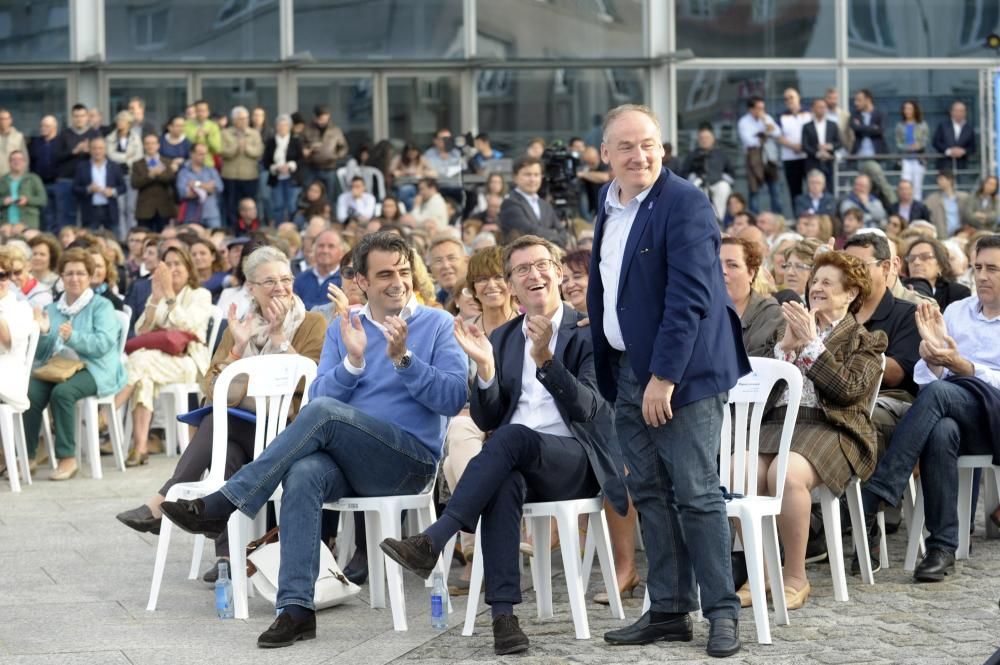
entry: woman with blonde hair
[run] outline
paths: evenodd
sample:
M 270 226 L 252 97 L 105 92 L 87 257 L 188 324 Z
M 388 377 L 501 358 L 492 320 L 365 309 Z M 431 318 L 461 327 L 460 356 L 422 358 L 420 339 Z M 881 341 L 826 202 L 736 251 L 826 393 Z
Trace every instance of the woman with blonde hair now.
M 117 401 L 121 408 L 131 397 L 133 404 L 133 446 L 125 466 L 139 466 L 148 462 L 147 441 L 154 404 L 162 385 L 173 383 L 192 383 L 209 369 L 209 352 L 206 343 L 212 304 L 210 291 L 201 287 L 190 254 L 186 248 L 171 246 L 163 252 L 158 266 L 151 276 L 152 292 L 135 326 L 136 337 L 159 330 L 173 330 L 186 332 L 193 336 L 182 354 L 172 355 L 157 348 L 140 348 L 129 355 L 126 364 L 128 375 L 127 386 L 118 394 Z

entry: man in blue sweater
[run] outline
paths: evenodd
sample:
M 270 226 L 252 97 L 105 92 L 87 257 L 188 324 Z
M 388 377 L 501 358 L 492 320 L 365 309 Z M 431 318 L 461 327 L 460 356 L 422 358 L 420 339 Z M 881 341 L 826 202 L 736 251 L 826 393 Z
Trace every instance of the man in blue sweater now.
M 281 647 L 315 637 L 314 588 L 317 577 L 322 504 L 348 496 L 373 496 L 420 493 L 434 479 L 448 419 L 460 411 L 468 398 L 467 359 L 454 338 L 452 317 L 442 311 L 418 305 L 412 291 L 412 250 L 400 236 L 388 232 L 366 236 L 353 251 L 358 284 L 366 293 L 369 302 L 359 314 L 346 311 L 328 329 L 317 378 L 309 389 L 310 402 L 256 460 L 239 471 L 218 492 L 194 501 L 164 502 L 163 514 L 184 530 L 215 538 L 226 529 L 229 516 L 237 509 L 252 517 L 265 505 L 279 484 L 283 484 L 280 520 L 281 564 L 276 604 L 280 615 L 258 639 L 258 647 Z
M 344 254 L 343 242 L 339 232 L 333 229 L 327 229 L 318 235 L 313 244 L 312 266 L 298 275 L 295 280 L 293 287 L 294 293 L 302 300 L 306 310 L 311 310 L 317 306 L 328 304 L 327 292 L 330 284 L 341 287 L 341 278 L 339 270 L 340 261 Z

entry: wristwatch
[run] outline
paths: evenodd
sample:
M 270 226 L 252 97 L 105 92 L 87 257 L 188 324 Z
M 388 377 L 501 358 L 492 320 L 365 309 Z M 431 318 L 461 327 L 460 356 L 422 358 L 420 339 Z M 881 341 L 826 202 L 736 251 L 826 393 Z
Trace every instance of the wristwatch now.
M 290 343 L 286 340 L 279 345 L 278 350 L 279 353 L 287 353 L 290 347 Z
M 176 300 L 175 298 L 171 298 L 164 300 L 164 301 L 167 306 L 172 306 L 175 304 Z
M 412 351 L 407 350 L 402 357 L 398 361 L 393 363 L 395 370 L 405 370 L 411 365 L 412 361 Z

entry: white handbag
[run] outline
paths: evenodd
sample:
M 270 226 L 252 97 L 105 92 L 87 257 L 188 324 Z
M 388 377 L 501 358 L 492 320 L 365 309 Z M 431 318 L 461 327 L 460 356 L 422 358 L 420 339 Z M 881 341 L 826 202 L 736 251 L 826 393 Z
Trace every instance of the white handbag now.
M 260 594 L 272 603 L 276 603 L 277 587 L 280 564 L 280 544 L 278 540 L 278 531 L 276 527 L 262 538 L 249 544 L 247 549 L 248 567 L 247 575 Z M 332 607 L 353 598 L 361 591 L 361 587 L 351 582 L 344 576 L 328 546 L 324 543 L 320 543 L 319 572 L 314 589 L 314 602 L 316 610 Z

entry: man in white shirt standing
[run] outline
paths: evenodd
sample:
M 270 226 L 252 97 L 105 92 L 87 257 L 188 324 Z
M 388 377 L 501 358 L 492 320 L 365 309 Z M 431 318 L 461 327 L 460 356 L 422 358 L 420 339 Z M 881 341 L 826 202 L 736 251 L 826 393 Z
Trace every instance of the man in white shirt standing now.
M 790 198 L 793 202 L 802 192 L 803 184 L 806 174 L 806 154 L 802 148 L 802 130 L 804 125 L 812 120 L 810 113 L 802 110 L 800 96 L 796 88 L 789 88 L 784 91 L 783 97 L 786 105 L 786 112 L 779 117 L 781 128 L 781 135 L 777 140 L 782 147 L 781 152 L 781 157 L 789 190 Z
M 866 519 L 873 520 L 880 500 L 897 506 L 913 470 L 919 461 L 927 528 L 930 534 L 926 540 L 926 555 L 914 570 L 914 579 L 920 582 L 939 581 L 956 572 L 954 565 L 959 533 L 957 456 L 965 454 L 992 454 L 996 458 L 1000 432 L 995 430 L 997 406 L 1000 402 L 1000 234 L 980 238 L 976 246 L 974 265 L 977 294 L 951 304 L 943 315 L 930 304 L 919 304 L 916 317 L 921 339 L 919 351 L 921 357 L 914 369 L 914 380 L 921 388 L 916 400 L 896 428 L 886 453 L 865 485 L 863 495 Z
M 745 153 L 749 195 L 748 203 L 752 212 L 759 213 L 758 194 L 761 187 L 766 184 L 769 192 L 772 212 L 781 213 L 781 207 L 777 165 L 778 159 L 775 142 L 781 135 L 781 129 L 766 112 L 764 100 L 756 96 L 750 98 L 747 105 L 748 111 L 738 121 L 738 133 Z
M 620 453 L 614 436 L 612 407 L 598 393 L 590 330 L 577 326 L 583 315 L 563 305 L 559 291 L 562 275 L 558 247 L 542 237 L 526 235 L 515 240 L 504 250 L 504 269 L 510 288 L 527 313 L 496 329 L 489 339 L 479 329 L 456 318 L 455 337 L 477 367 L 477 378 L 470 397 L 471 416 L 480 429 L 491 433 L 480 454 L 470 461 L 440 519 L 419 535 L 404 540 L 386 539 L 381 545 L 383 552 L 406 568 L 427 579 L 449 539 L 459 531 L 474 532 L 481 516 L 481 535 L 487 603 L 491 605 L 495 653 L 501 655 L 525 651 L 529 643 L 512 610 L 522 600 L 518 564 L 519 532 L 523 501 L 554 501 L 593 497 L 600 490 L 620 515 L 627 512 L 627 495 L 620 470 Z M 563 547 L 577 548 L 576 524 L 561 532 Z

